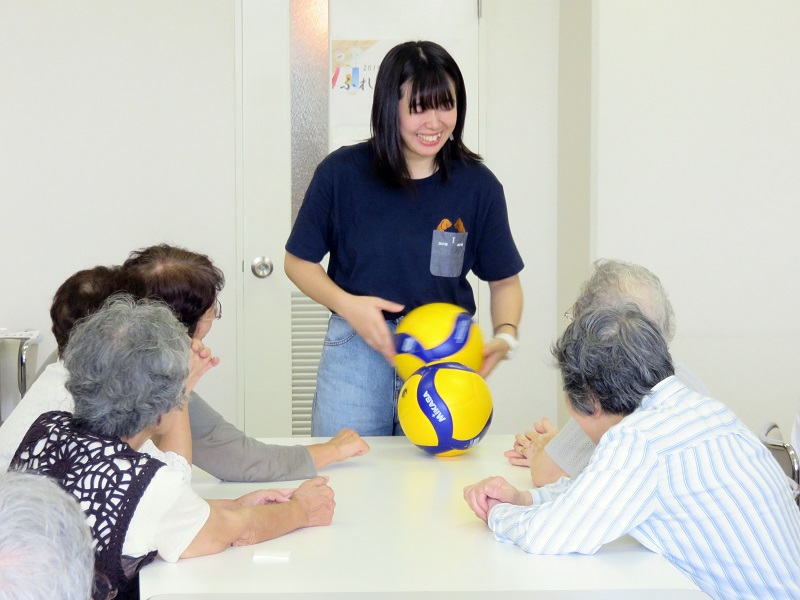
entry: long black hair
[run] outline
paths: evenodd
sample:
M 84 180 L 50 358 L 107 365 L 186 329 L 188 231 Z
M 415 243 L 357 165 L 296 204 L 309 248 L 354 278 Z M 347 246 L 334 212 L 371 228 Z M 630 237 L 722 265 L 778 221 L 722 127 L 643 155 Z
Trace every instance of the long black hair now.
M 371 116 L 371 143 L 375 156 L 375 167 L 382 178 L 391 186 L 400 187 L 409 183 L 410 176 L 406 162 L 399 127 L 399 103 L 402 98 L 405 84 L 409 84 L 410 109 L 424 110 L 457 107 L 457 118 L 452 140 L 447 141 L 435 158 L 436 169 L 447 179 L 452 161 L 480 162 L 481 157 L 467 148 L 462 140 L 467 104 L 466 89 L 460 69 L 449 53 L 438 44 L 428 41 L 409 41 L 396 46 L 389 51 L 380 64 L 375 84 Z

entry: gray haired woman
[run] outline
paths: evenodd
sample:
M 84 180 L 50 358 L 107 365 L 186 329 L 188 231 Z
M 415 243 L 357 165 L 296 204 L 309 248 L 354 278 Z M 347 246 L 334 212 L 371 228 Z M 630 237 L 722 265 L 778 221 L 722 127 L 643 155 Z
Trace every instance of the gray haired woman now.
M 83 514 L 74 499 L 56 484 L 44 477 L 10 471 L 0 476 L 0 597 L 5 598 L 87 600 L 92 588 L 94 561 L 91 535 Z
M 77 498 L 93 531 L 97 566 L 119 591 L 118 598 L 138 598 L 138 571 L 158 554 L 167 561 L 216 553 L 231 545 L 258 543 L 306 526 L 330 524 L 334 508 L 333 493 L 325 477 L 317 477 L 292 490 L 259 490 L 234 500 L 204 500 L 195 493 L 181 473 L 138 450 L 152 436 L 170 436 L 182 418 L 189 369 L 190 341 L 185 329 L 166 306 L 152 302 L 137 302 L 126 296 L 116 296 L 73 330 L 63 359 L 68 376 L 66 387 L 76 401 L 74 415 L 57 411 L 45 413 L 36 420 L 21 443 L 12 462 L 12 467 L 34 471 L 52 478 Z M 179 435 L 189 435 L 179 427 Z

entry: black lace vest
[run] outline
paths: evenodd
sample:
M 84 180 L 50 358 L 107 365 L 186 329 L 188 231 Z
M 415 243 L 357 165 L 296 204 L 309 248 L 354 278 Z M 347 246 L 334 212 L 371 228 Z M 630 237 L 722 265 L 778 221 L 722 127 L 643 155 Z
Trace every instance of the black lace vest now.
M 41 415 L 31 426 L 19 446 L 10 467 L 36 472 L 52 478 L 75 497 L 86 514 L 94 538 L 96 569 L 108 578 L 112 586 L 120 591 L 119 597 L 126 596 L 125 591 L 139 581 L 132 581 L 142 567 L 154 559 L 156 551 L 140 557 L 122 556 L 122 549 L 126 534 L 135 510 L 143 494 L 157 471 L 164 463 L 145 454 L 134 451 L 129 445 L 119 440 L 96 435 L 75 424 L 72 416 L 69 412 L 53 411 Z

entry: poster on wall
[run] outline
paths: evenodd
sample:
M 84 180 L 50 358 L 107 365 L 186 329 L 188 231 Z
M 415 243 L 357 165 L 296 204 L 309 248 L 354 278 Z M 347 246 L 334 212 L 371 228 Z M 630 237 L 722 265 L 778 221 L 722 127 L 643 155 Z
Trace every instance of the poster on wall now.
M 457 62 L 464 77 L 471 108 L 465 124 L 465 140 L 468 146 L 478 149 L 477 107 L 478 103 L 478 76 L 479 22 L 476 2 L 461 0 L 404 0 L 402 10 L 394 10 L 395 3 L 388 0 L 328 0 L 329 14 L 328 24 L 330 61 L 329 116 L 329 151 L 367 139 L 371 133 L 369 123 L 374 88 L 380 63 L 390 49 L 400 43 L 412 40 L 431 40 L 443 46 Z
M 370 117 L 374 87 L 380 63 L 388 51 L 400 41 L 396 40 L 357 40 L 333 39 L 331 43 L 330 62 L 330 150 L 334 150 L 342 146 L 356 143 L 367 139 L 370 134 Z

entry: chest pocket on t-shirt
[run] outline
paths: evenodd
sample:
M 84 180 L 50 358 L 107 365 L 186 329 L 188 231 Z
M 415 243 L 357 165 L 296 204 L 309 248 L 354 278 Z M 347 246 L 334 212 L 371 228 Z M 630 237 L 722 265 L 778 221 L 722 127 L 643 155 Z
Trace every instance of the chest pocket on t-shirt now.
M 432 237 L 430 271 L 432 275 L 443 277 L 460 277 L 463 266 L 466 244 L 468 233 L 434 230 Z

